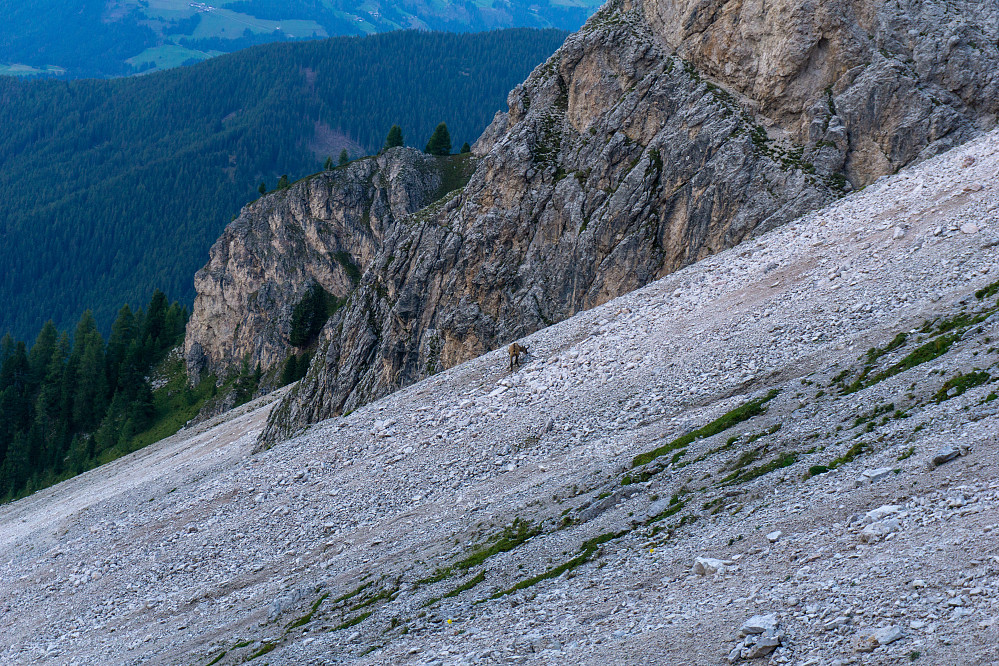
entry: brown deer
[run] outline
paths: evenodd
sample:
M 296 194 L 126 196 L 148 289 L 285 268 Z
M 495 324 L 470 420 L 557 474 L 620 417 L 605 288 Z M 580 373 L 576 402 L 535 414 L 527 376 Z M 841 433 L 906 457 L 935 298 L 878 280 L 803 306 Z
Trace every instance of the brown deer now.
M 528 352 L 528 348 L 517 343 L 513 343 L 508 348 L 510 363 L 510 371 L 512 372 L 515 364 L 518 368 L 521 365 L 520 360 L 521 355 L 526 355 Z

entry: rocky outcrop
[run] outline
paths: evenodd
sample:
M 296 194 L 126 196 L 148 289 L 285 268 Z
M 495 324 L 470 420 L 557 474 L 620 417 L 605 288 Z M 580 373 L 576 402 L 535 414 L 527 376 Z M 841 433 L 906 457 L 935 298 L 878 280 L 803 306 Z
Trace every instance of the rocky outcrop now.
M 399 219 L 425 206 L 447 188 L 449 175 L 439 159 L 405 147 L 312 176 L 248 204 L 211 249 L 209 263 L 194 276 L 198 294 L 184 344 L 189 372 L 194 377 L 208 371 L 224 374 L 238 367 L 244 357 L 267 370 L 288 355 L 291 312 L 311 284 L 318 284 L 335 297 L 345 298 L 354 288 L 362 271 L 368 268 Z M 467 169 L 469 160 L 465 158 L 447 166 L 450 171 Z
M 835 0 L 830 2 L 739 0 L 644 0 L 642 7 L 649 26 L 677 55 L 694 63 L 699 72 L 740 95 L 768 121 L 769 130 L 782 132 L 804 147 L 805 158 L 821 169 L 842 170 L 854 185 L 860 187 L 919 158 L 925 158 L 970 138 L 976 130 L 994 127 L 999 109 L 999 77 L 996 66 L 999 31 L 999 7 L 995 2 L 906 0 L 897 2 L 877 2 L 870 0 Z
M 329 322 L 308 376 L 273 413 L 263 442 L 272 442 L 311 422 L 338 414 L 637 287 L 811 210 L 844 192 L 964 140 L 997 121 L 996 5 L 907 2 L 760 3 L 650 0 L 644 3 L 610 2 L 508 98 L 509 112 L 498 116 L 474 148 L 482 160 L 466 188 L 417 214 L 388 237 L 348 305 Z

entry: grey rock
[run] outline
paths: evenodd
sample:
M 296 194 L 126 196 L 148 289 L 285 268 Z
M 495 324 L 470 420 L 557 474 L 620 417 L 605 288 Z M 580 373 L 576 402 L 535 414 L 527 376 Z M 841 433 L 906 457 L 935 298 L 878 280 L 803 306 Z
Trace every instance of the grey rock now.
M 892 468 L 885 467 L 871 470 L 866 470 L 862 475 L 871 481 L 873 483 L 882 480 L 892 473 Z
M 742 624 L 741 631 L 746 634 L 760 634 L 765 633 L 772 634 L 775 632 L 778 625 L 775 613 L 766 615 L 757 615 L 750 618 Z
M 710 575 L 724 570 L 727 565 L 731 565 L 732 561 L 725 561 L 714 558 L 697 557 L 693 566 L 693 573 L 700 575 Z
M 932 461 L 935 466 L 942 465 L 960 456 L 961 452 L 959 448 L 954 446 L 950 446 L 941 449 L 934 455 Z
M 882 506 L 867 512 L 864 517 L 864 522 L 869 523 L 876 522 L 893 515 L 897 514 L 901 509 L 901 505 L 884 505 Z
M 903 632 L 901 627 L 897 625 L 880 628 L 876 630 L 862 633 L 858 638 L 856 648 L 858 652 L 869 652 L 881 646 L 887 645 L 903 637 Z
M 754 659 L 766 656 L 773 652 L 781 643 L 782 638 L 780 634 L 774 635 L 765 635 L 743 652 L 744 658 L 749 659 Z
M 294 184 L 290 189 L 271 193 L 245 206 L 211 249 L 209 263 L 195 275 L 195 287 L 198 293 L 187 329 L 184 348 L 189 374 L 196 377 L 207 372 L 232 373 L 248 354 L 251 367 L 260 362 L 264 371 L 283 361 L 290 351 L 291 312 L 311 284 L 318 284 L 338 298 L 346 297 L 354 288 L 358 274 L 368 268 L 378 254 L 384 240 L 401 218 L 420 209 L 442 194 L 442 174 L 438 159 L 409 148 L 394 148 L 376 157 L 356 160 L 344 168 L 323 172 Z
M 843 626 L 849 624 L 850 620 L 847 616 L 838 616 L 827 621 L 823 624 L 823 628 L 827 631 L 831 631 Z
M 901 522 L 896 518 L 888 519 L 872 523 L 864 528 L 860 535 L 861 541 L 867 543 L 875 543 L 881 541 L 890 534 L 899 530 L 901 526 Z

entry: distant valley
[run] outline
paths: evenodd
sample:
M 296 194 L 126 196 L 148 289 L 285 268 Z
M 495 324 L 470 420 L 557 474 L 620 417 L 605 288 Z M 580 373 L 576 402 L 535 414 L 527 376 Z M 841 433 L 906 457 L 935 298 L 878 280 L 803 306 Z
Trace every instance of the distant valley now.
M 6 3 L 0 25 L 0 75 L 91 77 L 123 76 L 194 63 L 218 55 L 260 44 L 349 35 L 365 35 L 402 29 L 438 30 L 468 32 L 514 27 L 576 29 L 602 3 L 598 0 L 548 0 L 539 3 L 522 0 L 449 1 L 405 0 L 390 3 L 379 0 L 216 0 L 212 2 L 173 0 L 83 0 L 79 3 L 40 0 L 30 3 Z

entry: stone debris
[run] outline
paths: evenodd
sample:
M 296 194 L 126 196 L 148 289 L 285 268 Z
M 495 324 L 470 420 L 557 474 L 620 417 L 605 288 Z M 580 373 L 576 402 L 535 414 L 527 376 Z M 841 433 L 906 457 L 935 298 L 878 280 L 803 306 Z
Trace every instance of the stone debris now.
M 22 500 L 0 506 L 0 664 L 208 664 L 268 663 L 272 666 L 535 663 L 539 664 L 748 663 L 890 666 L 921 653 L 916 664 L 992 663 L 999 638 L 999 446 L 999 384 L 999 294 L 986 295 L 999 276 L 999 189 L 990 185 L 999 165 L 999 131 L 900 172 L 791 225 L 749 238 L 743 244 L 526 338 L 534 356 L 513 375 L 506 370 L 504 348 L 440 373 L 254 455 L 253 449 L 278 396 L 269 396 Z M 947 351 L 909 369 L 884 374 L 923 345 L 949 339 Z M 943 446 L 972 454 L 938 467 L 929 463 Z M 771 391 L 775 393 L 748 419 L 730 422 Z M 980 191 L 954 196 L 968 182 L 990 183 Z M 966 220 L 981 225 L 974 236 L 957 231 Z M 905 240 L 891 242 L 891 229 L 907 224 Z M 985 382 L 973 387 L 953 381 L 959 374 Z M 879 479 L 855 488 L 857 477 Z M 667 451 L 643 464 L 645 453 Z
M 709 575 L 717 573 L 724 573 L 727 567 L 733 566 L 735 562 L 711 558 L 697 557 L 693 566 L 693 572 L 698 575 Z
M 891 626 L 880 628 L 872 632 L 865 632 L 860 635 L 857 640 L 856 650 L 859 652 L 871 652 L 879 647 L 887 645 L 902 638 L 903 634 L 902 628 L 896 624 Z
M 891 518 L 872 523 L 866 526 L 860 533 L 860 539 L 865 543 L 871 543 L 880 541 L 884 539 L 889 535 L 897 531 L 901 528 L 901 521 L 896 518 Z
M 784 637 L 774 614 L 754 616 L 743 623 L 738 635 L 741 640 L 727 655 L 727 663 L 734 663 L 740 660 L 749 660 L 767 656 L 780 646 Z

